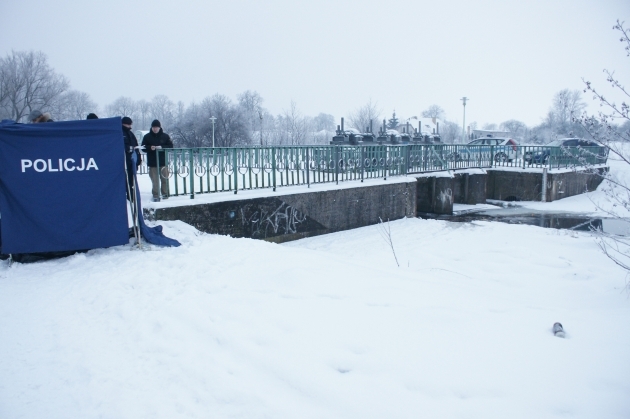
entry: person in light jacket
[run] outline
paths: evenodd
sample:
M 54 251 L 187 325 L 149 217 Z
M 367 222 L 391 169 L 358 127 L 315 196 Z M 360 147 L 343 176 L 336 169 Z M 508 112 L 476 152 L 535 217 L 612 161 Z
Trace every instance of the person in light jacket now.
M 163 132 L 160 121 L 156 119 L 151 123 L 151 131 L 143 137 L 142 144 L 147 155 L 147 165 L 149 168 L 149 173 L 152 184 L 152 194 L 154 202 L 158 202 L 162 199 L 167 199 L 169 195 L 168 170 L 165 164 L 165 158 L 164 153 L 158 153 L 158 150 L 166 148 L 173 148 L 173 143 L 169 135 Z M 161 172 L 161 177 L 158 171 L 158 165 Z

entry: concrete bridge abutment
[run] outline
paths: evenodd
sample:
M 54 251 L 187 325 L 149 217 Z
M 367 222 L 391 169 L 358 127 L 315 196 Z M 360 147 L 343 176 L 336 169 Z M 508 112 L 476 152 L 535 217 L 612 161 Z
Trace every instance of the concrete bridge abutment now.
M 338 186 L 317 185 L 322 190 L 312 190 L 291 194 L 282 194 L 271 192 L 266 197 L 238 198 L 234 195 L 219 202 L 196 202 L 191 205 L 185 205 L 165 207 L 148 205 L 144 210 L 145 217 L 150 220 L 181 220 L 206 233 L 260 239 L 275 242 L 284 242 L 312 236 L 357 228 L 408 217 L 416 217 L 419 213 L 452 214 L 454 203 L 471 205 L 485 203 L 486 199 L 505 200 L 526 200 L 541 201 L 544 191 L 547 202 L 595 190 L 602 180 L 602 174 L 609 168 L 601 168 L 598 173 L 572 171 L 547 173 L 544 190 L 542 172 L 509 170 L 488 170 L 474 169 L 458 173 L 442 172 L 389 180 L 385 183 L 352 186 L 348 183 Z

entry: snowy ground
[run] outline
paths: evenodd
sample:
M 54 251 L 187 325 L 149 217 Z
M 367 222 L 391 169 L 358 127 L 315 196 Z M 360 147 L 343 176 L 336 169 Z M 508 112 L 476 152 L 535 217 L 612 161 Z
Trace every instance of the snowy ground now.
M 182 222 L 163 222 L 166 235 L 183 242 L 180 248 L 141 251 L 118 247 L 36 264 L 0 264 L 0 418 L 502 418 L 630 418 L 630 305 L 625 272 L 605 257 L 589 234 L 488 222 L 465 224 L 431 220 L 407 219 L 390 223 L 394 253 L 383 238 L 382 227 L 374 226 L 278 245 L 259 241 L 202 234 Z M 554 337 L 550 328 L 558 320 L 568 333 L 565 339 Z M 557 201 L 575 209 L 586 197 Z

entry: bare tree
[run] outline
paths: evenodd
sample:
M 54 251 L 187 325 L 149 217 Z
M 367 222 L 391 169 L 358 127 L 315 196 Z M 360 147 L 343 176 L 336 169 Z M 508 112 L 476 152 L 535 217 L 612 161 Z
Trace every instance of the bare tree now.
M 299 111 L 295 102 L 291 100 L 291 106 L 289 110 L 284 112 L 283 118 L 285 131 L 286 131 L 286 144 L 291 145 L 305 145 L 309 129 L 308 119 Z
M 153 119 L 158 119 L 161 123 L 162 127 L 166 129 L 170 128 L 174 120 L 175 105 L 167 96 L 163 95 L 157 95 L 152 99 L 151 104 L 151 112 L 153 116 Z
M 277 120 L 272 114 L 265 110 L 264 109 L 261 115 L 262 117 L 262 133 L 261 131 L 262 141 L 261 145 L 267 146 L 273 144 L 279 144 L 276 142 L 277 132 Z
M 141 119 L 138 124 L 140 129 L 146 130 L 148 128 L 148 119 L 151 113 L 151 105 L 148 101 L 144 100 L 138 100 L 137 103 L 137 108 Z
M 555 94 L 551 108 L 547 118 L 550 128 L 556 133 L 560 135 L 568 135 L 573 131 L 580 128 L 578 124 L 574 124 L 573 119 L 577 117 L 582 113 L 586 106 L 581 97 L 582 92 L 578 90 L 563 89 Z M 579 134 L 574 132 L 574 135 Z
M 462 129 L 457 123 L 449 121 L 444 121 L 440 128 L 440 134 L 441 138 L 444 143 L 456 143 L 460 142 Z
M 258 132 L 260 129 L 260 118 L 265 110 L 262 107 L 263 99 L 257 92 L 248 90 L 238 96 L 238 102 L 248 123 L 248 126 L 253 136 L 254 132 Z
M 619 93 L 624 100 L 618 105 L 610 100 L 592 86 L 590 81 L 584 80 L 585 86 L 584 92 L 592 93 L 593 99 L 600 103 L 600 110 L 597 115 L 589 115 L 584 113 L 579 117 L 573 117 L 573 121 L 581 125 L 591 138 L 607 149 L 610 153 L 610 157 L 630 165 L 630 93 L 621 83 L 613 71 L 603 70 L 607 77 L 607 81 L 613 89 Z M 613 173 L 609 173 L 592 166 L 594 172 L 604 176 L 606 182 L 602 188 L 607 198 L 612 204 L 612 209 L 604 210 L 611 216 L 630 224 L 630 220 L 625 215 L 630 209 L 630 185 Z M 630 238 L 605 233 L 600 231 L 598 237 L 598 244 L 604 253 L 617 264 L 630 273 Z M 624 26 L 624 22 L 617 21 L 613 28 L 621 33 L 620 41 L 624 44 L 624 48 L 628 57 L 630 57 L 630 28 Z
M 378 107 L 378 103 L 374 101 L 370 98 L 367 103 L 350 114 L 349 118 L 350 125 L 361 132 L 367 132 L 371 121 L 373 121 L 373 126 L 378 126 L 381 118 L 382 110 Z M 334 121 L 333 126 L 334 128 Z
M 527 131 L 527 126 L 523 122 L 516 120 L 512 119 L 504 122 L 500 124 L 500 129 L 508 131 L 516 138 L 525 138 Z
M 179 116 L 172 130 L 172 136 L 174 143 L 177 147 L 189 147 L 193 148 L 208 147 L 212 145 L 212 132 L 205 112 L 202 107 L 193 102 L 188 108 L 184 110 L 180 107 Z
M 313 125 L 313 129 L 316 131 L 335 131 L 335 120 L 333 115 L 323 113 L 319 113 L 316 117 L 314 117 L 312 121 Z
M 223 95 L 215 94 L 214 96 L 204 99 L 201 105 L 202 113 L 206 123 L 210 123 L 210 117 L 213 116 L 217 118 L 215 125 L 215 146 L 226 147 L 231 147 L 251 144 L 251 134 L 248 129 L 246 119 L 240 107 L 233 105 L 230 99 Z M 210 131 L 212 129 L 210 124 Z
M 35 109 L 46 111 L 57 109 L 62 95 L 69 87 L 69 82 L 64 76 L 56 73 L 48 64 L 46 55 L 41 52 L 19 52 L 13 51 L 7 57 L 0 59 L 0 77 L 3 77 L 0 81 L 0 113 L 3 118 L 8 118 L 18 121 Z
M 3 106 L 5 105 L 5 101 L 9 96 L 11 81 L 11 75 L 9 66 L 3 64 L 5 63 L 0 59 L 0 113 L 4 113 Z
M 59 109 L 55 113 L 58 120 L 73 120 L 84 119 L 90 112 L 99 112 L 96 103 L 92 101 L 90 97 L 87 93 L 74 90 L 70 90 L 62 95 L 59 105 Z
M 435 104 L 430 106 L 427 109 L 422 112 L 422 117 L 426 118 L 430 118 L 443 119 L 445 114 L 444 110 L 439 106 Z
M 529 141 L 536 143 L 545 143 L 558 138 L 570 136 L 573 137 L 583 137 L 587 134 L 579 123 L 575 122 L 575 118 L 578 118 L 586 106 L 581 97 L 582 92 L 575 90 L 563 89 L 555 94 L 552 100 L 552 104 L 547 114 L 542 123 L 531 129 Z
M 112 103 L 106 107 L 106 111 L 107 115 L 112 117 L 117 116 L 127 116 L 132 119 L 136 119 L 137 108 L 138 109 L 136 102 L 132 99 L 128 97 L 121 96 Z

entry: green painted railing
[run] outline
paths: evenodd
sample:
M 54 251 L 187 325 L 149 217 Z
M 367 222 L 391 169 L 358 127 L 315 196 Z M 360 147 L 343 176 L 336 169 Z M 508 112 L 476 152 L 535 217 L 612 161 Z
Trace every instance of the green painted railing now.
M 470 168 L 512 167 L 519 168 L 560 168 L 601 164 L 606 162 L 607 152 L 603 147 L 579 148 L 568 149 L 557 147 L 531 146 L 515 146 L 414 145 L 340 145 L 318 146 L 209 148 L 180 148 L 158 150 L 165 158 L 166 166 L 159 168 L 164 179 L 168 179 L 170 195 L 188 195 L 192 198 L 197 194 L 248 189 L 273 188 L 295 185 L 305 185 L 377 178 Z

